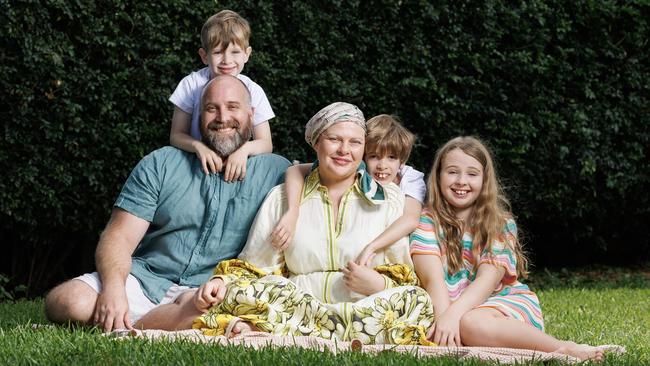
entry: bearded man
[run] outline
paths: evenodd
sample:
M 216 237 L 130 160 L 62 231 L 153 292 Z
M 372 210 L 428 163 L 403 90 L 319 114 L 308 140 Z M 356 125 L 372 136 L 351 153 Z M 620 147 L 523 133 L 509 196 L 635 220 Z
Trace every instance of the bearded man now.
M 285 169 L 291 164 L 284 158 L 270 153 L 248 158 L 246 180 L 226 183 L 221 173 L 206 175 L 197 156 L 172 147 L 164 147 L 153 152 L 142 159 L 131 173 L 115 203 L 109 222 L 100 237 L 95 256 L 97 271 L 74 278 L 54 288 L 47 296 L 45 302 L 47 316 L 51 321 L 61 323 L 70 321 L 98 325 L 108 332 L 117 329 L 130 329 L 146 314 L 161 305 L 175 303 L 182 294 L 206 282 L 216 264 L 225 259 L 236 258 L 245 244 L 249 229 L 259 207 L 270 189 L 283 182 Z M 233 76 L 223 75 L 215 78 L 206 85 L 201 101 L 201 130 L 203 141 L 225 160 L 251 137 L 253 111 L 248 90 L 243 83 Z

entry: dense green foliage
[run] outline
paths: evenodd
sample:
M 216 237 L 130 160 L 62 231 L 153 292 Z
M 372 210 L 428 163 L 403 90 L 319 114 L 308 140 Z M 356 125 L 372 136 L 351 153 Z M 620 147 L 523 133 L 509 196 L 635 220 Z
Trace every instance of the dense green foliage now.
M 381 113 L 396 113 L 419 138 L 410 164 L 426 172 L 437 146 L 454 136 L 465 133 L 481 136 L 491 145 L 534 261 L 545 265 L 592 262 L 632 262 L 649 257 L 650 245 L 646 225 L 650 220 L 648 147 L 650 136 L 650 68 L 648 46 L 650 7 L 646 2 L 485 1 L 415 2 L 373 1 L 245 1 L 81 2 L 0 0 L 0 117 L 3 127 L 0 137 L 0 233 L 4 251 L 0 267 L 15 283 L 27 284 L 34 294 L 62 279 L 93 268 L 93 250 L 114 199 L 131 168 L 144 154 L 167 143 L 172 107 L 167 98 L 184 75 L 200 67 L 198 33 L 205 18 L 222 8 L 233 8 L 251 21 L 253 54 L 244 72 L 264 88 L 278 116 L 272 122 L 275 151 L 292 159 L 306 160 L 312 157 L 303 137 L 304 122 L 323 106 L 338 99 L 358 104 L 368 117 Z
M 418 358 L 411 355 L 387 352 L 374 355 L 356 352 L 346 352 L 338 354 L 293 348 L 252 350 L 239 347 L 219 347 L 188 342 L 151 342 L 139 339 L 117 341 L 101 336 L 98 331 L 74 327 L 46 325 L 33 330 L 30 324 L 46 324 L 40 300 L 11 303 L 0 303 L 0 364 L 82 364 L 86 365 L 157 364 L 204 364 L 237 365 L 256 364 L 311 365 L 484 365 L 489 363 L 472 360 L 458 361 L 452 357 L 430 358 Z M 629 270 L 601 269 L 595 272 L 547 272 L 533 273 L 531 280 L 542 302 L 547 332 L 559 338 L 594 344 L 616 344 L 625 346 L 628 352 L 622 356 L 608 355 L 603 365 L 641 365 L 650 363 L 650 329 L 646 326 L 650 321 L 650 291 L 648 274 Z M 541 365 L 559 365 L 559 362 L 537 363 Z M 573 280 L 566 286 L 566 276 Z M 599 279 L 604 276 L 608 277 L 606 283 Z

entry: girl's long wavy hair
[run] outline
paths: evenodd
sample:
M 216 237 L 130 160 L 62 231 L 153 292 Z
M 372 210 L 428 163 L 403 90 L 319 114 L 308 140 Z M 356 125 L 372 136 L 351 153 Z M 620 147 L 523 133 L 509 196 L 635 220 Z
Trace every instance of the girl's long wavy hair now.
M 484 250 L 491 251 L 493 242 L 497 240 L 508 243 L 504 237 L 503 230 L 506 224 L 506 220 L 513 217 L 510 208 L 510 204 L 499 183 L 492 156 L 486 145 L 476 138 L 470 136 L 466 137 L 462 136 L 454 138 L 441 147 L 436 154 L 427 183 L 428 191 L 426 206 L 432 214 L 435 221 L 440 225 L 442 232 L 439 239 L 446 249 L 447 267 L 450 274 L 457 273 L 463 266 L 462 252 L 463 252 L 462 238 L 464 230 L 468 229 L 473 237 L 472 254 L 477 266 L 479 257 Z M 483 166 L 483 186 L 464 228 L 462 221 L 457 218 L 454 209 L 443 197 L 440 185 L 440 178 L 443 161 L 447 154 L 455 149 L 459 149 L 466 154 L 476 159 Z M 526 278 L 528 262 L 518 235 L 515 235 L 514 246 L 510 248 L 515 256 L 517 263 L 517 273 L 519 277 Z

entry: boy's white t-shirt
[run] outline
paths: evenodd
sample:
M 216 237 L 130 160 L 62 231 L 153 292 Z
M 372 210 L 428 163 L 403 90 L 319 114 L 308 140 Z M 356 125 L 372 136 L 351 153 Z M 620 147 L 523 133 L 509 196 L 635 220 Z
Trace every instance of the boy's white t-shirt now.
M 407 196 L 409 196 L 424 204 L 424 200 L 426 195 L 426 185 L 424 181 L 424 174 L 421 172 L 416 170 L 410 166 L 405 165 L 399 172 L 401 178 L 399 186 L 400 190 Z
M 201 97 L 203 89 L 210 79 L 210 69 L 206 67 L 188 75 L 182 79 L 169 99 L 175 106 L 192 115 L 190 132 L 191 136 L 198 140 L 202 139 L 201 138 L 199 126 Z M 245 75 L 240 74 L 236 76 L 246 85 L 251 94 L 252 107 L 254 107 L 253 126 L 256 126 L 275 117 L 274 113 L 264 91 L 260 86 Z

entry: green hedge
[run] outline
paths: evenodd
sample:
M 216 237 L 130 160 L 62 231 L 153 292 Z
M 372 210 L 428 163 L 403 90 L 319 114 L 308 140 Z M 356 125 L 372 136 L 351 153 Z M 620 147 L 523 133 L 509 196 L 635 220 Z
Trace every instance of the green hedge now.
M 310 116 L 329 102 L 343 100 L 358 104 L 368 117 L 380 113 L 396 113 L 419 138 L 410 163 L 421 170 L 428 170 L 436 147 L 458 134 L 475 134 L 487 140 L 497 155 L 499 168 L 537 265 L 563 265 L 593 262 L 632 263 L 649 259 L 650 245 L 646 226 L 650 219 L 648 149 L 650 135 L 648 46 L 650 7 L 646 2 L 485 1 L 413 2 L 375 1 L 236 1 L 222 2 L 177 0 L 151 3 L 108 1 L 87 4 L 57 1 L 0 2 L 0 75 L 2 135 L 0 150 L 0 230 L 4 252 L 0 268 L 17 284 L 28 284 L 34 294 L 67 277 L 93 268 L 93 253 L 97 238 L 108 217 L 112 203 L 131 168 L 144 154 L 167 143 L 172 107 L 167 98 L 184 75 L 202 66 L 197 55 L 200 26 L 208 16 L 225 7 L 238 11 L 251 22 L 253 55 L 245 70 L 266 91 L 278 117 L 272 121 L 275 151 L 291 159 L 307 160 L 313 157 L 303 138 L 303 126 Z

